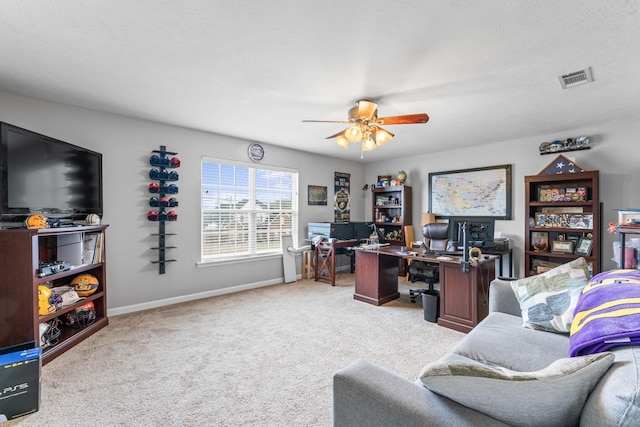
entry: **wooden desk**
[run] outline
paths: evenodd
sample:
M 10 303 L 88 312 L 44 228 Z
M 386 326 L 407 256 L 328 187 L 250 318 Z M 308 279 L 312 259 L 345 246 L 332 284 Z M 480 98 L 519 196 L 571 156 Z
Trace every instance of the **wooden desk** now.
M 483 319 L 488 315 L 489 291 L 489 284 L 495 278 L 495 256 L 489 255 L 489 257 L 494 257 L 492 261 L 481 260 L 480 265 L 470 266 L 469 273 L 463 273 L 461 268 L 460 263 L 440 262 L 440 316 L 437 321 L 439 325 L 463 332 L 468 333 Z
M 337 250 L 349 248 L 356 246 L 361 242 L 357 239 L 353 239 L 351 240 L 339 240 L 331 242 L 322 242 L 316 245 L 314 253 L 315 266 L 314 277 L 314 281 L 321 281 L 329 283 L 333 286 L 335 286 L 336 265 L 335 259 Z M 354 261 L 351 257 L 351 271 L 353 274 L 354 268 Z M 321 275 L 323 271 L 326 271 L 326 276 Z
M 404 247 L 390 246 L 374 250 L 356 250 L 354 299 L 376 305 L 381 305 L 399 297 L 398 286 L 398 258 L 404 258 L 439 263 L 440 267 L 440 316 L 438 320 L 439 325 L 464 332 L 469 332 L 474 326 L 488 315 L 488 290 L 490 281 L 495 278 L 495 265 L 496 255 L 483 255 L 482 260 L 469 264 L 469 273 L 463 273 L 461 265 L 462 258 L 439 259 L 435 256 L 413 256 L 400 254 Z
M 356 250 L 355 275 L 355 288 L 354 299 L 378 306 L 395 299 L 399 298 L 398 285 L 399 261 L 397 256 L 380 254 L 374 251 L 364 250 Z

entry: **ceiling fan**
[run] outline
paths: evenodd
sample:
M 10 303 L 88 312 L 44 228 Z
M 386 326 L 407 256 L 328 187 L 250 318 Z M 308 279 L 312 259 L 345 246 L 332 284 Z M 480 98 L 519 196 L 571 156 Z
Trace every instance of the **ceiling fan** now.
M 348 121 L 303 120 L 303 122 L 332 123 L 342 123 L 351 125 L 350 127 L 326 138 L 327 139 L 337 138 L 333 141 L 347 150 L 349 142 L 356 144 L 362 141 L 361 152 L 370 151 L 388 142 L 394 135 L 381 127 L 383 125 L 416 124 L 426 123 L 430 117 L 425 113 L 383 117 L 378 117 L 377 103 L 367 100 L 358 100 L 355 106 L 349 109 L 348 114 Z

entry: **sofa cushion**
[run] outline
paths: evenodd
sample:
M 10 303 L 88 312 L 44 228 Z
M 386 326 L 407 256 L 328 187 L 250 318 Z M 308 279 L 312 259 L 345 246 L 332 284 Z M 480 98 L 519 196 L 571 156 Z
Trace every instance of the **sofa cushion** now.
M 523 329 L 521 317 L 499 312 L 490 313 L 462 340 L 453 347 L 452 352 L 483 363 L 500 366 L 517 371 L 534 371 L 544 368 L 556 360 L 568 356 L 569 336 L 524 328 Z
M 615 357 L 615 361 L 591 393 L 584 406 L 581 418 L 581 426 L 586 427 L 615 426 L 619 427 L 628 426 L 637 426 L 640 419 L 640 347 L 636 346 L 615 347 L 612 351 Z
M 588 281 L 589 273 L 586 260 L 582 257 L 552 269 L 544 273 L 511 282 L 511 286 L 520 304 L 522 312 L 523 326 L 530 328 L 552 332 L 569 333 L 575 308 L 580 293 Z
M 425 387 L 434 392 L 513 426 L 531 425 L 532 420 L 539 426 L 577 425 L 586 399 L 601 377 L 612 364 L 614 357 L 613 353 L 606 352 L 579 357 L 558 359 L 543 370 L 529 372 L 519 372 L 496 366 L 492 366 L 469 359 L 465 360 L 439 361 L 425 367 L 419 376 Z

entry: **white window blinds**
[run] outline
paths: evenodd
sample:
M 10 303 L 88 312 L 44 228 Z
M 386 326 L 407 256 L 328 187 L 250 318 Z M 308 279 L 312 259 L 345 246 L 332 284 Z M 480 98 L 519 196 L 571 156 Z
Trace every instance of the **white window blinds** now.
M 250 255 L 259 255 L 282 252 L 281 243 L 281 235 L 291 235 L 297 242 L 298 206 L 298 171 L 238 162 L 223 161 L 203 157 L 202 169 L 201 218 L 202 222 L 201 247 L 201 261 L 212 261 Z

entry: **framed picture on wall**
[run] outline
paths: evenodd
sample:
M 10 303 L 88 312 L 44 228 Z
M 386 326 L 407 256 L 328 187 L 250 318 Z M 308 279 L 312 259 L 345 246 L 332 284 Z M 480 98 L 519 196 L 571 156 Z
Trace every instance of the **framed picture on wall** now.
M 441 172 L 429 173 L 429 212 L 435 213 L 441 217 L 471 216 L 486 217 L 505 220 L 512 219 L 512 165 L 499 165 L 495 166 Z
M 308 205 L 322 205 L 327 206 L 327 186 L 309 185 L 308 188 Z

